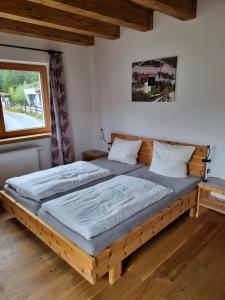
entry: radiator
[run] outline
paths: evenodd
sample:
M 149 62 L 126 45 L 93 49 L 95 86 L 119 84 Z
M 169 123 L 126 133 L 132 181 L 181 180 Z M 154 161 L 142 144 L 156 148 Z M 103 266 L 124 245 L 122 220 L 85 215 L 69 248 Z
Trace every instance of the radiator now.
M 40 170 L 39 157 L 39 153 L 40 147 L 31 147 L 29 148 L 21 149 L 4 152 L 0 152 L 0 186 L 1 188 L 4 184 L 5 180 L 9 178 L 26 174 L 36 171 Z

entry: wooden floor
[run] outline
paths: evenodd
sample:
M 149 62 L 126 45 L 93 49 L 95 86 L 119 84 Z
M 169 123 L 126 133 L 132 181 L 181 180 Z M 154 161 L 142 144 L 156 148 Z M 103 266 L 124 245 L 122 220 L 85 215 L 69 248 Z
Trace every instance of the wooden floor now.
M 105 299 L 109 300 L 114 299 L 118 300 L 123 299 L 131 300 L 136 299 L 150 300 L 155 299 L 188 300 L 192 299 L 201 300 L 225 300 L 225 218 L 212 212 L 204 213 L 198 220 L 189 218 L 186 214 L 128 258 L 124 263 L 124 275 L 114 286 L 108 286 L 107 277 L 98 282 L 96 286 L 92 286 L 87 282 L 33 235 L 14 219 L 12 219 L 0 207 L 0 300 L 6 300 L 10 299 L 21 300 L 29 299 L 36 300 L 70 300 L 82 300 L 91 299 L 98 300 Z

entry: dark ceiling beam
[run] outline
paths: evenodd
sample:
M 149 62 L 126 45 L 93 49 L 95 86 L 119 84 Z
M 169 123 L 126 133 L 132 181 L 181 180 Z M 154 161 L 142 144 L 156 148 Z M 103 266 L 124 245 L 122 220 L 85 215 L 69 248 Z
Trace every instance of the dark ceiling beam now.
M 12 0 L 8 1 L 0 1 L 0 17 L 13 20 L 46 27 L 71 32 L 92 36 L 95 36 L 112 39 L 116 39 L 120 37 L 120 31 L 119 26 L 110 24 L 85 17 L 62 11 L 42 5 L 22 0 Z
M 132 2 L 143 6 L 143 7 L 159 11 L 163 13 L 174 17 L 183 20 L 187 20 L 194 19 L 196 16 L 197 4 L 197 0 L 131 0 Z
M 105 22 L 138 30 L 143 31 L 147 31 L 153 29 L 153 11 L 140 6 L 136 4 L 126 0 L 84 0 L 27 0 L 37 4 L 41 4 L 49 7 L 72 13 L 86 17 Z
M 3 32 L 16 34 L 26 36 L 57 41 L 62 42 L 76 44 L 86 46 L 90 46 L 94 45 L 94 38 L 89 36 L 85 36 L 80 34 L 68 32 L 36 25 L 28 24 L 22 22 L 9 20 L 8 19 L 0 18 L 0 31 Z

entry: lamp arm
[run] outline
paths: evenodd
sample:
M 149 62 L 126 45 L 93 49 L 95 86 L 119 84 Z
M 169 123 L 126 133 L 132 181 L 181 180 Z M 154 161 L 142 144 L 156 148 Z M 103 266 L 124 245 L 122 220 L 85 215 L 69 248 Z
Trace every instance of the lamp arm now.
M 209 166 L 206 165 L 211 163 L 210 155 L 211 153 L 211 149 L 210 145 L 207 145 L 207 153 L 205 158 L 201 160 L 203 161 L 202 162 L 206 163 L 205 164 L 205 172 L 203 177 L 202 178 L 203 182 L 207 182 L 207 177 L 209 173 L 210 169 Z
M 107 142 L 106 138 L 105 137 L 103 128 L 100 128 L 101 133 L 103 140 L 106 144 L 111 146 L 112 144 L 112 142 Z

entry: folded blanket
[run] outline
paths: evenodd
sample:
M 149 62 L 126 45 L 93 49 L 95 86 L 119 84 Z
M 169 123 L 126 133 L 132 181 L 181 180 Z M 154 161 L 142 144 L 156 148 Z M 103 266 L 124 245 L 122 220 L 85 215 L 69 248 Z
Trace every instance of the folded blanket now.
M 83 185 L 91 182 L 98 179 L 106 177 L 113 174 L 107 170 L 88 162 L 83 161 L 79 161 L 70 164 L 36 172 L 18 177 L 11 178 L 6 181 L 7 184 L 16 190 L 16 192 L 22 196 L 38 201 L 45 198 L 52 196 L 58 193 L 66 192 L 72 189 Z
M 43 204 L 42 207 L 45 211 L 57 219 L 63 224 L 81 235 L 87 239 L 90 239 L 99 234 L 104 232 L 130 217 L 143 209 L 161 199 L 167 195 L 173 192 L 173 190 L 157 184 L 153 182 L 130 176 L 121 175 L 112 179 L 83 190 L 71 193 Z

